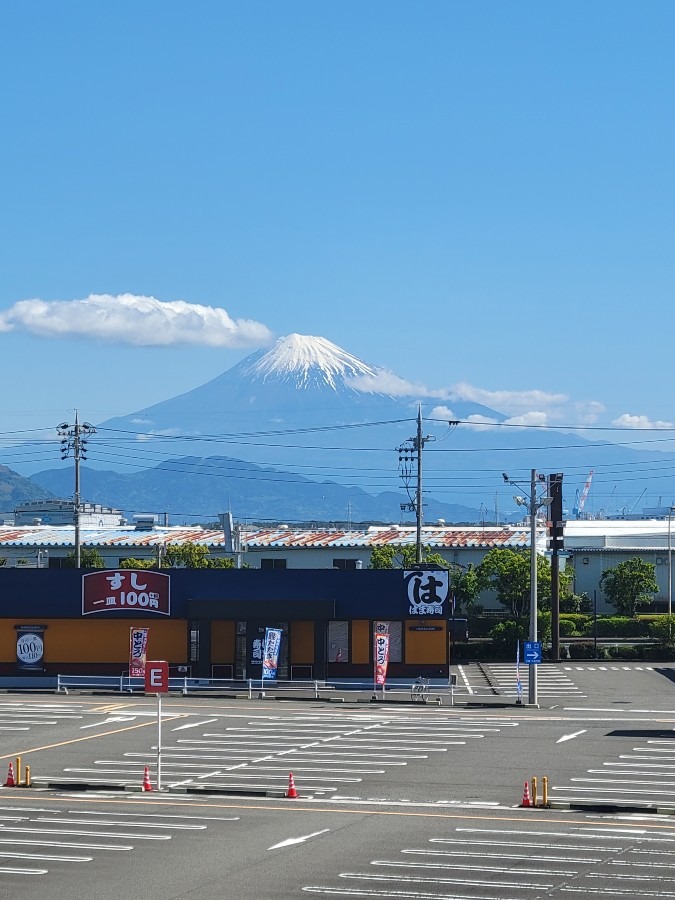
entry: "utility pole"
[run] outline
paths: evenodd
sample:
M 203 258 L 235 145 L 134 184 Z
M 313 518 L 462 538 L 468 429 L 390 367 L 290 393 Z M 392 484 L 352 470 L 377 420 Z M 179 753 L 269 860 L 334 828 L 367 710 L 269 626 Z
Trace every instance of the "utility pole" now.
M 73 513 L 75 533 L 75 567 L 79 569 L 81 565 L 80 508 L 81 510 L 80 485 L 80 460 L 86 460 L 87 437 L 97 431 L 89 422 L 80 424 L 78 412 L 76 409 L 74 425 L 63 423 L 57 426 L 57 432 L 61 439 L 61 457 L 63 461 L 72 453 L 75 465 L 75 488 L 73 502 Z
M 422 481 L 422 453 L 425 443 L 436 439 L 432 436 L 422 436 L 422 413 L 420 404 L 418 408 L 417 426 L 416 435 L 403 443 L 397 450 L 399 454 L 399 463 L 401 467 L 401 476 L 410 500 L 406 503 L 401 504 L 401 510 L 415 511 L 416 516 L 416 564 L 422 563 L 422 543 L 421 539 L 423 516 Z M 413 473 L 413 466 L 416 470 L 416 486 L 414 500 L 411 495 L 410 489 Z
M 538 607 L 537 574 L 537 555 L 536 551 L 537 531 L 537 513 L 540 508 L 550 506 L 553 500 L 549 495 L 537 497 L 537 487 L 540 482 L 546 481 L 545 476 L 537 474 L 536 469 L 532 469 L 529 486 L 529 498 L 518 496 L 514 497 L 516 504 L 527 508 L 529 513 L 530 535 L 530 597 L 529 620 L 529 641 L 535 644 L 538 642 L 538 625 L 537 621 Z M 537 664 L 530 663 L 529 667 L 528 688 L 528 704 L 532 706 L 538 706 L 538 691 Z M 506 483 L 516 486 L 520 486 L 517 482 L 511 479 L 507 473 L 503 473 L 503 478 Z

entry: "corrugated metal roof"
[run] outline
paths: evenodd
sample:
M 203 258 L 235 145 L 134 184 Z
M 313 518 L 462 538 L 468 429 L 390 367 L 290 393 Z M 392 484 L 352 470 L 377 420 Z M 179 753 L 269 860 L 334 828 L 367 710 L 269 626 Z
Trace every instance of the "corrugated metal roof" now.
M 304 548 L 369 548 L 387 545 L 402 547 L 416 544 L 416 531 L 414 527 L 392 527 L 386 528 L 371 528 L 359 530 L 298 530 L 283 528 L 243 531 L 243 543 L 252 549 L 277 548 L 297 549 Z M 222 530 L 210 530 L 192 527 L 157 527 L 147 531 L 128 526 L 90 527 L 83 525 L 80 529 L 80 538 L 82 546 L 103 547 L 156 547 L 162 545 L 193 543 L 221 549 L 225 543 Z M 529 528 L 498 527 L 482 528 L 472 526 L 466 527 L 433 527 L 422 529 L 422 544 L 432 549 L 477 548 L 505 547 L 514 548 L 529 546 Z M 72 547 L 74 543 L 74 526 L 41 526 L 0 526 L 0 547 Z
M 92 527 L 82 526 L 79 531 L 82 545 L 94 546 L 149 547 L 167 544 L 196 543 L 211 546 L 220 546 L 223 542 L 223 533 L 219 530 L 212 531 L 190 527 L 180 528 L 156 528 L 150 531 L 138 530 L 130 526 Z M 20 546 L 27 547 L 72 547 L 75 539 L 74 526 L 29 526 L 23 527 L 9 526 L 0 526 L 0 547 Z

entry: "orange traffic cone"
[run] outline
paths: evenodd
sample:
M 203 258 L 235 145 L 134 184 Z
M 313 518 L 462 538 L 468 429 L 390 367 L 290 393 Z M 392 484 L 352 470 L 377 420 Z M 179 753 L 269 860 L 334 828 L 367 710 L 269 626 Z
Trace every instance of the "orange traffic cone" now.
M 288 798 L 298 798 L 298 794 L 295 785 L 293 773 L 289 773 L 289 783 L 288 790 L 286 796 Z
M 142 788 L 144 792 L 153 790 L 150 779 L 149 767 L 146 765 L 144 768 L 144 772 Z
M 529 783 L 525 780 L 524 787 L 524 791 L 521 806 L 527 808 L 531 807 L 531 800 L 529 787 Z
M 8 772 L 7 780 L 4 785 L 6 787 L 12 787 L 16 786 L 14 774 L 13 764 L 10 760 Z

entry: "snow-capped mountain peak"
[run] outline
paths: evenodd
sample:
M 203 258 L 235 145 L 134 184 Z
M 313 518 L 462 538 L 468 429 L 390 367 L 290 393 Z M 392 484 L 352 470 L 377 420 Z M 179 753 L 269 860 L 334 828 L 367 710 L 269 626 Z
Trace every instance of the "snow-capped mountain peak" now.
M 269 378 L 281 381 L 293 381 L 298 388 L 323 385 L 335 390 L 345 387 L 345 383 L 351 379 L 363 377 L 373 378 L 377 376 L 378 370 L 368 365 L 325 338 L 296 334 L 291 334 L 277 340 L 270 349 L 247 363 L 245 373 L 251 379 L 264 381 Z

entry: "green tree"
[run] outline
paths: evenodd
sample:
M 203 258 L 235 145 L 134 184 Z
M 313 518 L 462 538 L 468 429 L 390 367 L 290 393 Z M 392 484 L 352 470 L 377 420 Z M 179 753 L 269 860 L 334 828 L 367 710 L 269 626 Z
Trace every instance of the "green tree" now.
M 514 620 L 521 619 L 529 609 L 530 593 L 530 559 L 529 552 L 512 550 L 503 548 L 492 548 L 477 567 L 477 574 L 480 590 L 494 590 L 499 603 L 508 610 Z
M 208 560 L 208 568 L 220 568 L 227 569 L 235 567 L 234 559 L 230 557 L 217 557 Z
M 162 568 L 180 567 L 201 569 L 210 568 L 234 568 L 234 559 L 226 557 L 211 558 L 208 547 L 198 544 L 187 543 L 178 545 L 171 545 L 167 547 L 162 563 Z
M 529 550 L 513 550 L 506 548 L 494 548 L 487 553 L 476 569 L 478 590 L 495 590 L 499 603 L 507 609 L 514 620 L 528 615 L 531 596 L 531 558 Z M 551 568 L 548 558 L 538 554 L 536 558 L 537 576 L 537 600 L 538 610 L 550 610 L 552 589 Z M 560 597 L 566 597 L 572 581 L 573 572 L 564 570 L 559 573 Z
M 398 567 L 408 570 L 413 569 L 417 564 L 417 549 L 415 545 L 405 545 L 399 552 L 399 558 L 400 562 Z M 438 553 L 430 551 L 430 548 L 422 546 L 421 549 L 421 563 L 428 565 L 433 565 L 443 569 L 448 569 L 450 564 Z
M 647 605 L 651 602 L 653 594 L 658 592 L 659 587 L 655 574 L 655 565 L 645 561 L 640 557 L 635 557 L 603 571 L 600 580 L 600 587 L 610 602 L 616 609 L 619 614 L 632 617 L 636 616 L 638 608 Z
M 457 564 L 451 564 L 450 569 L 449 587 L 451 596 L 455 597 L 455 613 L 468 612 L 474 609 L 476 599 L 480 591 L 480 584 L 477 569 L 470 564 L 465 568 Z
M 97 548 L 81 548 L 80 553 L 80 564 L 81 568 L 86 568 L 105 569 L 105 563 Z M 76 568 L 76 555 L 75 551 L 71 551 L 66 556 L 64 563 L 64 568 Z
M 152 559 L 127 558 L 121 561 L 119 567 L 121 569 L 147 569 L 156 568 L 158 564 L 156 559 Z
M 387 545 L 375 546 L 371 550 L 370 562 L 368 568 L 373 569 L 393 569 L 394 565 L 395 551 L 393 546 Z

